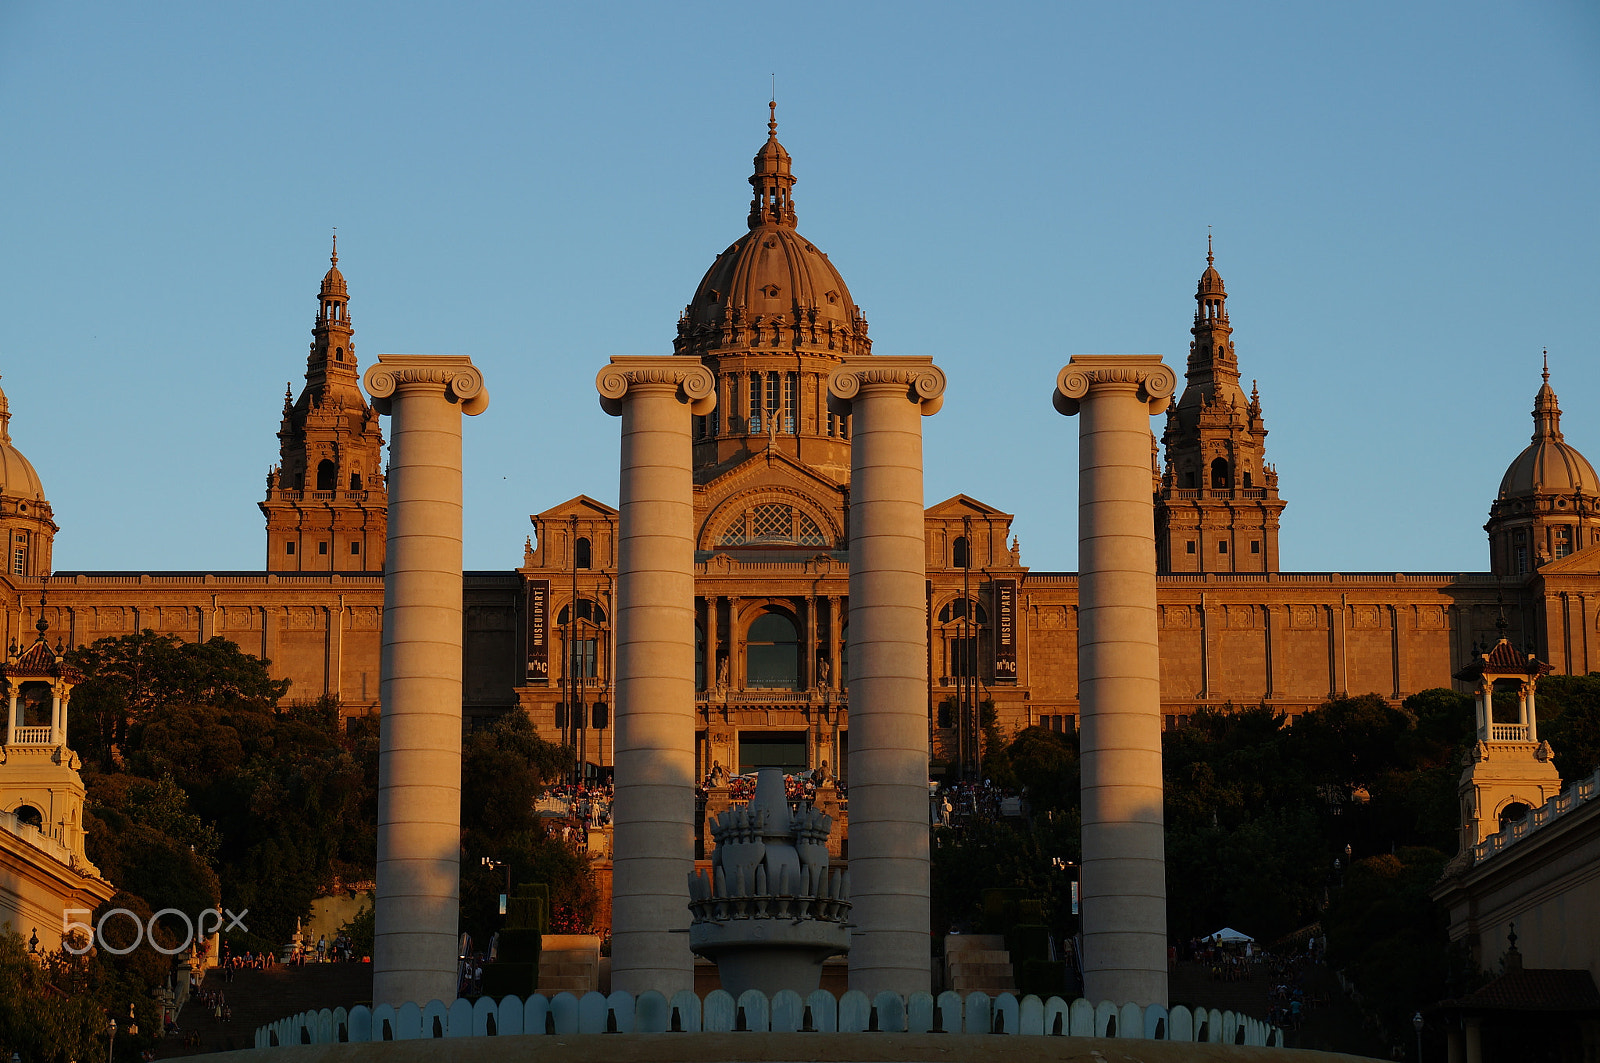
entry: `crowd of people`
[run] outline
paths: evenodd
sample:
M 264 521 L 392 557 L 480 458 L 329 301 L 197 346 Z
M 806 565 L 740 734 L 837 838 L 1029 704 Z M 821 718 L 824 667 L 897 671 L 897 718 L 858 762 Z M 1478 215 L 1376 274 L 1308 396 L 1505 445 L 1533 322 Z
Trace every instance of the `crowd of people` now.
M 1005 788 L 994 785 L 990 779 L 941 783 L 933 794 L 933 820 L 943 826 L 954 826 L 976 821 L 994 821 L 1006 816 L 1019 816 L 1024 814 L 1025 806 L 1021 795 Z
M 816 769 L 784 775 L 786 798 L 792 804 L 814 804 L 819 789 L 831 782 L 842 800 L 846 795 L 846 787 L 829 773 L 827 763 L 823 762 Z M 727 789 L 731 798 L 738 801 L 748 801 L 754 796 L 758 773 L 732 774 L 715 761 L 712 768 L 697 788 L 700 797 L 704 797 L 709 790 Z

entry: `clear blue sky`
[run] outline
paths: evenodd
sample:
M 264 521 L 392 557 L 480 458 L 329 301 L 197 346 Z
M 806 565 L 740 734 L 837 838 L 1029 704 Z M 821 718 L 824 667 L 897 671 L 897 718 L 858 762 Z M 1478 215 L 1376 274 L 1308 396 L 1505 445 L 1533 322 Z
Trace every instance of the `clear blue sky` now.
M 926 422 L 929 503 L 963 491 L 1016 514 L 1026 562 L 1041 570 L 1076 567 L 1076 426 L 1049 405 L 1054 373 L 1073 353 L 1158 353 L 1182 367 L 1208 224 L 1214 227 L 1244 381 L 1258 379 L 1284 499 L 1283 568 L 1346 571 L 1487 568 L 1483 522 L 1503 469 L 1527 442 L 1541 347 L 1548 346 L 1568 440 L 1600 462 L 1596 317 L 1600 275 L 1600 8 L 1589 2 L 1353 4 L 825 3 L 790 4 L 0 3 L 0 361 L 17 443 L 39 469 L 60 526 L 58 569 L 261 568 L 261 499 L 287 380 L 299 390 L 330 229 L 337 226 L 362 365 L 381 352 L 469 354 L 484 371 L 494 402 L 467 426 L 467 566 L 505 569 L 519 564 L 528 515 L 582 492 L 615 502 L 618 423 L 599 411 L 592 378 L 610 354 L 669 353 L 677 315 L 713 256 L 744 231 L 750 159 L 764 138 L 769 74 L 778 74 L 780 137 L 794 157 L 800 230 L 832 256 L 870 320 L 877 353 L 933 355 L 952 381 L 943 412 Z

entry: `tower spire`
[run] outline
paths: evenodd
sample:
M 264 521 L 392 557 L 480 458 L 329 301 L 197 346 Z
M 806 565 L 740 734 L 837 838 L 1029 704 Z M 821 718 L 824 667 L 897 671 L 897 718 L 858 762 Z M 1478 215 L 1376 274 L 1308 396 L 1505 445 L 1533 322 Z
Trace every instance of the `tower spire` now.
M 1560 427 L 1560 411 L 1557 396 L 1549 382 L 1548 355 L 1546 350 L 1544 357 L 1544 366 L 1542 372 L 1543 383 L 1536 396 L 1533 414 L 1535 429 L 1532 438 L 1532 443 L 1551 442 L 1561 442 L 1563 437 Z

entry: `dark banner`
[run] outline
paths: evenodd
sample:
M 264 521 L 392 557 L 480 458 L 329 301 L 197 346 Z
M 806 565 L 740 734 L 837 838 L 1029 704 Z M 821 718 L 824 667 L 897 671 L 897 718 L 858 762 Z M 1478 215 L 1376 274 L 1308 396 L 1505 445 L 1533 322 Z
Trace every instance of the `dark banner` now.
M 1017 652 L 1016 625 L 1017 581 L 1013 579 L 999 579 L 994 581 L 994 597 L 997 616 L 997 624 L 995 634 L 995 679 L 1016 681 L 1017 677 Z
M 526 675 L 527 679 L 549 681 L 549 623 L 548 610 L 550 594 L 550 581 L 546 579 L 528 580 L 527 619 L 527 670 Z

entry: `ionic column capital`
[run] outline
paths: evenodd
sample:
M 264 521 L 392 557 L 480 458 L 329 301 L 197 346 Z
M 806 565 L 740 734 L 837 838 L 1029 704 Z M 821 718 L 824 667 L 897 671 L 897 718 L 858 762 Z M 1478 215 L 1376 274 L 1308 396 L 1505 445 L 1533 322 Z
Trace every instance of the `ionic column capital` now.
M 480 372 L 467 356 L 383 354 L 364 374 L 363 383 L 378 413 L 390 415 L 393 395 L 413 388 L 441 391 L 447 401 L 461 404 L 463 414 L 476 415 L 488 408 L 489 395 Z
M 907 400 L 919 406 L 923 416 L 930 416 L 940 409 L 946 385 L 946 375 L 926 356 L 859 356 L 844 359 L 843 364 L 831 372 L 828 378 L 828 389 L 831 398 L 843 403 L 853 402 L 863 390 L 902 389 Z
M 611 416 L 621 416 L 624 399 L 633 391 L 648 387 L 670 387 L 678 400 L 690 406 L 691 414 L 708 415 L 716 406 L 715 380 L 712 373 L 697 358 L 684 356 L 613 356 L 608 365 L 597 374 L 596 383 L 602 409 Z
M 1159 355 L 1074 355 L 1058 374 L 1056 386 L 1052 399 L 1057 411 L 1068 417 L 1078 413 L 1080 401 L 1092 390 L 1102 388 L 1134 391 L 1139 400 L 1147 403 L 1152 417 L 1165 411 L 1176 388 L 1176 375 L 1162 361 Z

